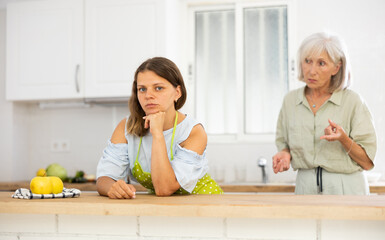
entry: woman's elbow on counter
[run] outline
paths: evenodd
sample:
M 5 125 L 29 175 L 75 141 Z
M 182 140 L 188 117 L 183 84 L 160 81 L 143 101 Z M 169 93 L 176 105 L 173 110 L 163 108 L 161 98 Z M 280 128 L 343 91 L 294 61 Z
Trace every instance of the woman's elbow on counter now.
M 107 193 L 112 184 L 115 182 L 114 180 L 108 177 L 103 176 L 99 178 L 98 178 L 96 182 L 96 189 L 99 194 L 99 195 L 104 196 L 108 196 Z
M 156 197 L 157 196 L 170 196 L 176 192 L 181 186 L 179 184 L 176 180 L 171 182 L 172 181 L 154 181 L 154 178 L 153 180 L 153 184 Z
M 156 196 L 161 197 L 171 196 L 174 192 L 171 191 L 166 189 L 165 190 L 161 190 L 155 189 L 155 192 Z
M 99 195 L 101 196 L 105 196 L 105 194 L 102 187 L 101 186 L 100 182 L 97 181 L 96 184 L 96 189 Z

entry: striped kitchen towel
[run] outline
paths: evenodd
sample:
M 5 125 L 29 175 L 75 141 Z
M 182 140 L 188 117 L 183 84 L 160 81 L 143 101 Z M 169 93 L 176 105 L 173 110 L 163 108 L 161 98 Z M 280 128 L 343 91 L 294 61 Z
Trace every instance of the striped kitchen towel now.
M 54 194 L 35 194 L 31 192 L 31 190 L 24 188 L 18 188 L 12 196 L 12 198 L 25 199 L 42 199 L 61 198 L 68 198 L 79 197 L 81 192 L 80 190 L 73 188 L 70 189 L 64 188 L 62 193 Z

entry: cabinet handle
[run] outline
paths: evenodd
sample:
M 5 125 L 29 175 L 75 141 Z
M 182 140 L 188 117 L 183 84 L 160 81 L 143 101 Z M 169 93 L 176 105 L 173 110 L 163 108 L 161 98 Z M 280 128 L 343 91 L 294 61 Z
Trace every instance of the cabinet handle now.
M 79 73 L 80 65 L 78 64 L 76 65 L 75 76 L 75 83 L 76 91 L 78 94 L 80 90 L 79 89 L 79 80 L 78 82 L 79 78 Z

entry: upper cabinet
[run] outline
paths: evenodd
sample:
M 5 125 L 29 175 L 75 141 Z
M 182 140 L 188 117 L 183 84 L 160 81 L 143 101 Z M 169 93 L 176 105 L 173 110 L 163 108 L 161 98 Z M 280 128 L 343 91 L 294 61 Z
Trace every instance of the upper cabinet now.
M 129 97 L 135 70 L 147 58 L 165 54 L 165 9 L 163 1 L 148 0 L 51 0 L 49 1 L 36 1 L 12 3 L 7 6 L 7 56 L 6 95 L 8 100 L 49 100 L 95 98 Z
M 126 96 L 131 93 L 131 88 L 136 68 L 147 58 L 164 54 L 164 32 L 163 15 L 161 1 L 151 1 L 103 0 L 90 0 L 86 2 L 86 14 L 85 21 L 86 37 L 85 52 L 86 56 L 85 65 L 85 82 L 86 86 L 85 91 L 85 96 L 89 98 L 106 97 L 104 96 L 115 97 Z
M 82 97 L 82 87 L 81 75 L 83 64 L 83 2 L 78 0 L 56 1 L 50 1 L 15 3 L 9 4 L 7 8 L 7 34 L 6 43 L 7 47 L 6 68 L 6 96 L 8 100 L 62 99 L 74 98 L 78 98 Z

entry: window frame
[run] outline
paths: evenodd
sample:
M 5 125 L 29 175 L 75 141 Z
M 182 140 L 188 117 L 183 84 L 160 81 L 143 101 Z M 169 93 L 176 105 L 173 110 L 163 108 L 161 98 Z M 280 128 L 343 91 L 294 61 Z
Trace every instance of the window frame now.
M 286 6 L 287 12 L 288 60 L 288 81 L 289 91 L 300 86 L 297 76 L 296 61 L 295 20 L 295 0 L 268 0 L 238 1 L 234 0 L 230 1 L 217 1 L 213 0 L 208 2 L 187 1 L 188 21 L 188 72 L 189 101 L 195 116 L 197 112 L 196 98 L 198 97 L 197 88 L 195 80 L 195 52 L 196 48 L 195 39 L 195 13 L 201 11 L 207 11 L 234 10 L 235 18 L 235 54 L 236 62 L 235 66 L 236 76 L 236 90 L 235 99 L 239 108 L 237 114 L 237 134 L 208 134 L 208 140 L 212 143 L 248 143 L 252 142 L 263 143 L 273 143 L 275 140 L 275 133 L 263 134 L 246 134 L 245 129 L 245 102 L 244 85 L 245 81 L 244 76 L 244 25 L 243 21 L 244 17 L 243 12 L 244 8 L 263 7 Z

